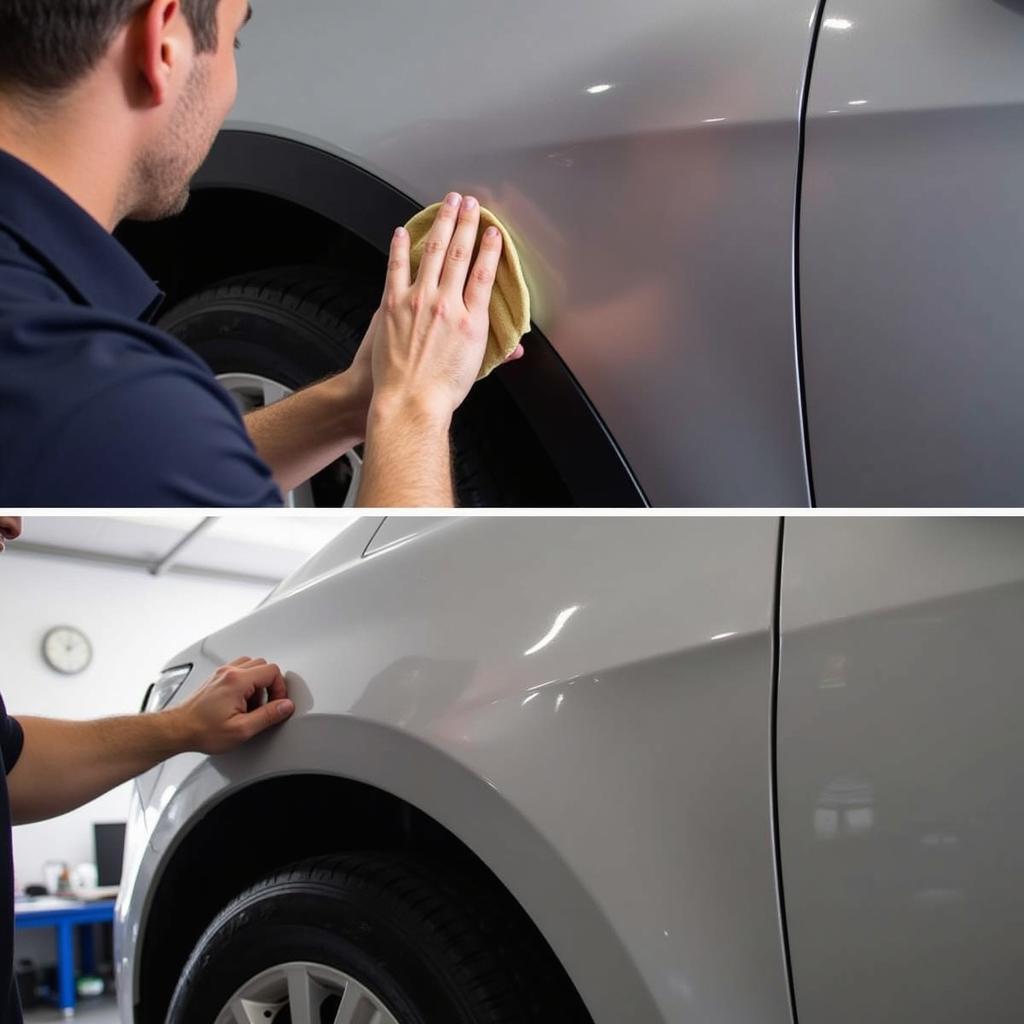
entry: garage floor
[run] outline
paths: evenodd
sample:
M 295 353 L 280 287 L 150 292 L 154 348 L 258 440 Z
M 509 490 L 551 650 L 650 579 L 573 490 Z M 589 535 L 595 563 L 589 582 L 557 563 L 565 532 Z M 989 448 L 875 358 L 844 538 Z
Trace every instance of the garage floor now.
M 116 1002 L 113 996 L 105 996 L 94 999 L 84 1000 L 79 1003 L 74 1020 L 86 1022 L 90 1024 L 118 1024 L 119 1020 L 116 1008 Z M 30 1022 L 52 1022 L 65 1021 L 60 1009 L 47 1009 L 26 1011 L 24 1017 L 26 1024 Z

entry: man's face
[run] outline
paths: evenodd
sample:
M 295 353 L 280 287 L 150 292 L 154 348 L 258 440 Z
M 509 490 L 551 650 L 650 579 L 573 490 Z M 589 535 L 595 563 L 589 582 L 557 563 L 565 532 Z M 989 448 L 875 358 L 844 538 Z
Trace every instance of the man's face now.
M 152 147 L 140 156 L 136 174 L 140 201 L 129 215 L 140 220 L 156 220 L 175 215 L 183 210 L 189 198 L 191 180 L 205 160 L 237 96 L 236 45 L 239 33 L 251 16 L 250 0 L 220 0 L 218 7 L 218 38 L 216 51 L 196 54 L 187 80 L 169 116 L 169 123 Z
M 22 521 L 21 517 L 0 516 L 0 553 L 5 549 L 7 541 L 16 539 L 22 533 Z

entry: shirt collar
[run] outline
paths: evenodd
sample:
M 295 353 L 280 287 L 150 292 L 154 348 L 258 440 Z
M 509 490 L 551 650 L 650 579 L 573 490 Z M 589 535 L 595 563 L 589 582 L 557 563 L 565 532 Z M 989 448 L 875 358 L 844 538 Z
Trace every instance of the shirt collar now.
M 163 297 L 156 285 L 123 246 L 95 219 L 48 179 L 12 155 L 0 150 L 0 225 L 18 237 L 64 284 L 84 304 L 136 319 L 147 319 L 155 311 Z

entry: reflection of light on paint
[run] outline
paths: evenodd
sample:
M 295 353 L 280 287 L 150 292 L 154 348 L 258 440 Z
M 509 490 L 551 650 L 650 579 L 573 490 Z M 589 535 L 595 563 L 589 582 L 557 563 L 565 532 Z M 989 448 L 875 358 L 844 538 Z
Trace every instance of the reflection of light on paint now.
M 948 846 L 957 845 L 959 841 L 958 837 L 954 834 L 942 833 L 930 833 L 922 836 L 921 843 L 926 846 Z
M 841 111 L 837 109 L 833 109 L 828 111 L 829 114 L 837 114 L 841 112 Z
M 537 691 L 560 682 L 560 679 L 552 679 L 527 688 L 532 691 Z M 570 681 L 570 685 L 572 685 Z
M 848 105 L 855 106 L 865 105 L 869 102 L 865 99 L 860 99 L 858 100 L 849 101 Z
M 839 829 L 839 815 L 837 810 L 825 808 L 816 808 L 814 812 L 814 831 L 820 838 L 832 838 L 838 835 Z
M 547 633 L 533 646 L 524 652 L 524 657 L 533 654 L 550 644 L 562 630 L 569 618 L 578 611 L 580 606 L 572 606 L 559 612 L 552 626 Z
M 827 29 L 842 31 L 846 31 L 853 27 L 853 22 L 844 18 L 826 18 L 823 23 L 823 27 Z
M 845 811 L 845 818 L 848 829 L 851 833 L 856 833 L 868 831 L 873 827 L 874 821 L 873 809 L 869 807 L 864 807 L 860 808 L 852 808 Z
M 716 117 L 704 119 L 702 123 L 708 124 L 719 123 L 726 121 L 726 118 L 722 117 Z
M 591 86 L 586 89 L 587 93 L 594 95 L 600 94 L 608 91 L 612 89 L 613 85 L 609 83 L 603 83 Z
M 556 713 L 560 708 L 564 700 L 564 694 L 559 694 L 556 699 L 555 706 Z
M 535 692 L 526 697 L 521 703 L 521 706 L 525 706 L 540 694 Z
M 915 902 L 927 907 L 935 907 L 956 906 L 964 903 L 967 895 L 963 889 L 951 888 L 934 888 L 919 891 L 914 894 Z
M 737 635 L 736 631 L 732 631 L 730 632 L 726 632 L 714 635 L 711 638 L 712 641 L 720 640 L 732 637 Z

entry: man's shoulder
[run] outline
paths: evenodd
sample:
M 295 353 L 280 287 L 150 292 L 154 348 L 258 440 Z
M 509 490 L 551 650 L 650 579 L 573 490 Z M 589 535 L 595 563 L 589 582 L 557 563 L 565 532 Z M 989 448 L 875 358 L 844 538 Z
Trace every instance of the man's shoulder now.
M 236 426 L 241 423 L 231 400 L 207 366 L 177 339 L 144 323 L 96 309 L 68 303 L 32 302 L 0 304 L 0 407 L 30 409 L 52 425 L 55 420 L 75 415 L 99 401 L 126 405 L 137 404 L 139 391 L 166 393 L 187 407 L 217 406 Z M 17 427 L 17 423 L 8 423 L 8 429 Z
M 128 498 L 133 506 L 258 506 L 280 503 L 271 475 L 257 455 L 241 419 L 231 401 L 213 379 L 190 372 L 190 368 L 171 364 L 146 366 L 134 365 L 83 403 L 55 434 L 54 443 L 60 450 L 63 472 L 76 477 L 75 493 L 94 496 L 92 503 L 119 504 Z M 118 484 L 112 490 L 98 482 L 115 480 Z
M 0 427 L 9 441 L 0 470 L 0 502 L 52 507 L 95 506 L 268 505 L 281 500 L 268 470 L 258 457 L 232 400 L 203 363 L 176 340 L 151 327 L 89 309 L 45 306 L 34 310 L 0 311 Z

